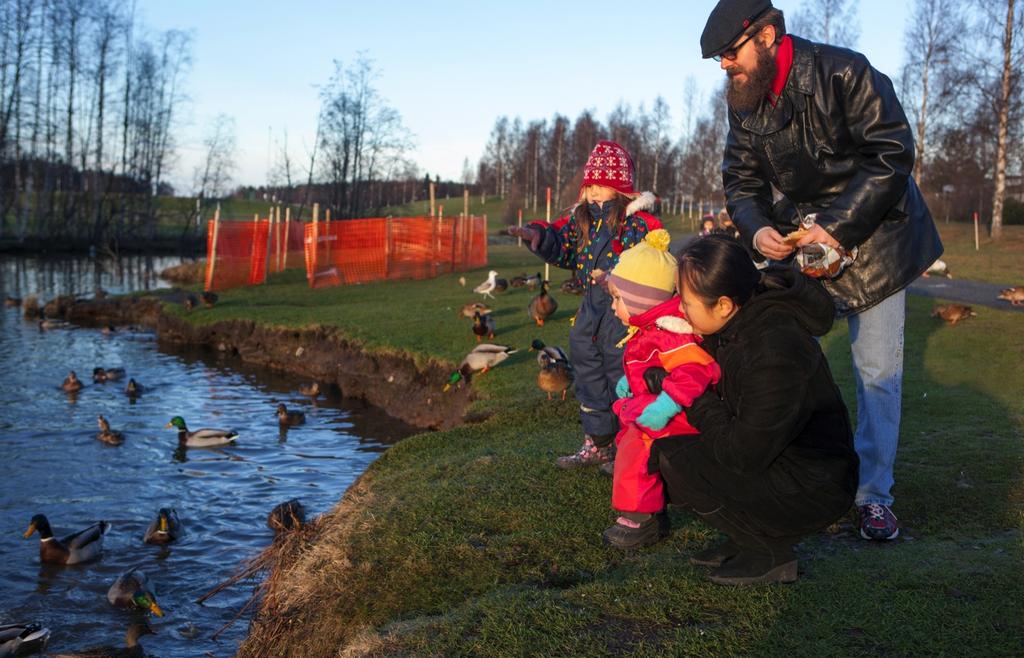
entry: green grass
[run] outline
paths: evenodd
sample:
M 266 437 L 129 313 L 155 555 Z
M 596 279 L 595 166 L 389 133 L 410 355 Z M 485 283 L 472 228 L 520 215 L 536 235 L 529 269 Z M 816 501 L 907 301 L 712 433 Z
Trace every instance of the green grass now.
M 1020 315 L 986 308 L 968 322 L 952 327 L 928 317 L 934 301 L 910 296 L 906 340 L 905 411 L 896 476 L 896 510 L 905 526 L 902 538 L 888 545 L 873 545 L 854 538 L 847 522 L 834 534 L 816 534 L 799 545 L 802 577 L 795 585 L 741 590 L 714 586 L 685 557 L 713 541 L 716 534 L 684 511 L 672 510 L 673 535 L 653 548 L 627 556 L 601 545 L 600 532 L 611 523 L 610 480 L 594 472 L 566 473 L 553 467 L 553 458 L 577 448 L 581 436 L 574 401 L 548 401 L 535 385 L 536 363 L 526 349 L 473 383 L 480 396 L 474 409 L 495 412 L 484 422 L 406 439 L 375 461 L 326 526 L 316 545 L 278 578 L 305 595 L 301 606 L 288 611 L 292 631 L 276 638 L 281 644 L 258 646 L 260 626 L 242 651 L 270 655 L 335 655 L 347 643 L 377 655 L 639 655 L 1019 655 L 1024 629 L 1024 547 L 1021 542 L 1024 502 L 1024 352 Z M 300 272 L 285 272 L 263 287 L 226 291 L 216 307 L 182 316 L 201 324 L 239 317 L 282 326 L 336 325 L 374 350 L 400 351 L 455 363 L 475 344 L 468 322 L 455 316 L 486 271 L 468 272 L 466 289 L 452 276 L 309 291 Z M 531 293 L 512 289 L 494 302 L 499 342 L 526 348 L 533 337 L 564 346 L 578 299 L 556 292 L 560 310 L 542 329 L 532 325 L 525 311 Z M 856 412 L 846 325 L 841 323 L 822 342 L 852 413 Z M 505 276 L 537 269 L 538 260 L 516 247 L 491 246 L 491 266 Z
M 946 262 L 951 272 L 955 278 L 981 281 L 1000 284 L 1024 285 L 1024 226 L 1003 226 L 1003 236 L 996 242 L 988 236 L 985 226 L 980 228 L 979 249 L 975 250 L 973 224 L 965 223 L 937 223 L 946 251 L 941 258 Z

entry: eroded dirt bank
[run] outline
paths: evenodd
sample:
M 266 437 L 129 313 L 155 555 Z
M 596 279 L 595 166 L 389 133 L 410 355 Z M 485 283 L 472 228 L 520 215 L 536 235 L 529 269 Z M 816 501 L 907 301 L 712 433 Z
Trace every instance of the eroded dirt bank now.
M 321 383 L 338 385 L 345 396 L 361 399 L 412 425 L 423 428 L 444 429 L 461 424 L 472 397 L 469 387 L 441 393 L 452 367 L 433 360 L 420 365 L 408 354 L 368 351 L 333 327 L 286 328 L 261 325 L 251 321 L 232 320 L 200 326 L 165 312 L 159 299 L 148 297 L 127 297 L 114 299 L 78 301 L 62 298 L 60 303 L 47 304 L 46 315 L 89 326 L 122 325 L 143 325 L 155 330 L 158 340 L 200 346 L 237 355 L 247 362 L 299 375 Z

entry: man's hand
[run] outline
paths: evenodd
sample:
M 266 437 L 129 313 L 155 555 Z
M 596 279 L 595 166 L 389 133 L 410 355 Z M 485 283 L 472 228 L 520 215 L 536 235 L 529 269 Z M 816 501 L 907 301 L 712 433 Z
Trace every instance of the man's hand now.
M 508 235 L 521 238 L 529 243 L 529 247 L 533 252 L 538 249 L 541 238 L 541 232 L 537 229 L 532 227 L 526 226 L 521 227 L 517 226 L 508 226 L 507 231 Z
M 810 244 L 819 243 L 824 244 L 833 248 L 838 248 L 841 246 L 835 238 L 827 231 L 818 224 L 813 224 L 807 231 L 796 243 L 796 247 L 803 247 Z
M 774 260 L 782 260 L 788 257 L 794 250 L 793 246 L 784 241 L 783 237 L 776 229 L 769 227 L 759 229 L 755 236 L 755 248 L 763 255 Z M 814 227 L 820 229 L 820 227 Z

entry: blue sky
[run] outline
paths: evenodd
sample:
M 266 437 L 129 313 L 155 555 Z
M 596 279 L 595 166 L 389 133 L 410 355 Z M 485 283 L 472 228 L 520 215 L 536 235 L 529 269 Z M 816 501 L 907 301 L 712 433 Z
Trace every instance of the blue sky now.
M 191 100 L 181 106 L 179 157 L 171 180 L 182 194 L 190 190 L 191 173 L 200 156 L 203 133 L 213 118 L 222 112 L 236 119 L 239 154 L 235 182 L 256 185 L 266 181 L 269 143 L 281 141 L 287 130 L 290 153 L 300 162 L 308 162 L 319 104 L 316 86 L 327 81 L 333 70 L 333 59 L 350 64 L 361 50 L 367 52 L 381 72 L 377 87 L 415 135 L 417 147 L 411 156 L 426 172 L 459 179 L 464 158 L 477 162 L 496 117 L 550 118 L 556 111 L 573 118 L 586 107 L 603 119 L 620 100 L 649 107 L 659 94 L 670 103 L 674 122 L 681 121 L 685 80 L 693 75 L 706 98 L 723 77 L 715 62 L 700 60 L 699 35 L 716 0 L 664 0 L 642 3 L 590 1 L 453 2 L 339 1 L 139 0 L 137 14 L 143 25 L 153 30 L 184 29 L 194 33 L 193 66 L 186 85 Z M 881 71 L 895 77 L 903 60 L 902 43 L 910 3 L 902 0 L 859 0 L 861 35 L 858 46 Z M 792 16 L 801 0 L 775 0 L 774 4 Z

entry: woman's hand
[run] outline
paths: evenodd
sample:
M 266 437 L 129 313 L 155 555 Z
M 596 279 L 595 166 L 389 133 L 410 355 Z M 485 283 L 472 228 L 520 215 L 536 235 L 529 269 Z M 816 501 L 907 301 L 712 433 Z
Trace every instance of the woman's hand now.
M 650 393 L 656 395 L 661 394 L 663 390 L 663 381 L 669 374 L 666 369 L 658 366 L 652 366 L 644 371 L 643 375 L 644 381 Z
M 532 252 L 538 249 L 541 237 L 541 233 L 538 229 L 528 226 L 509 226 L 507 229 L 507 234 L 514 237 L 518 237 L 528 242 Z

